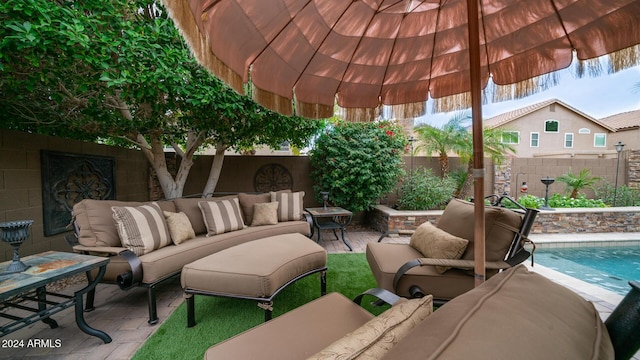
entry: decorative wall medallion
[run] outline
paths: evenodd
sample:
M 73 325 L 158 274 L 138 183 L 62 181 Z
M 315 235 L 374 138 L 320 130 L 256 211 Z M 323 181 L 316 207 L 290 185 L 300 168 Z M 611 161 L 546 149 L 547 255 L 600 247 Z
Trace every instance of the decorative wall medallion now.
M 84 199 L 115 199 L 115 190 L 114 157 L 64 153 L 41 150 L 41 157 L 42 189 L 44 235 L 49 236 L 68 231 L 67 227 L 71 221 L 71 212 L 74 204 Z
M 266 192 L 275 191 L 293 188 L 293 178 L 290 172 L 283 165 L 273 163 L 275 164 L 268 164 L 263 166 L 258 169 L 254 178 L 254 189 L 258 192 Z

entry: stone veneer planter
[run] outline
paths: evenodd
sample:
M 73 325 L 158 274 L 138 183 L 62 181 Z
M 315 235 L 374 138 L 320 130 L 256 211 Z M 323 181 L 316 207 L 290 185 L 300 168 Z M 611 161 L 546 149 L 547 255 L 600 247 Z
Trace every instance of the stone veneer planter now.
M 612 208 L 559 208 L 552 211 L 541 210 L 537 217 L 533 227 L 530 233 L 582 233 L 627 232 L 640 232 L 640 207 L 614 207 Z M 393 231 L 406 232 L 411 232 L 427 220 L 436 224 L 443 211 L 439 210 L 417 211 L 410 211 L 396 210 L 383 205 L 378 205 L 371 213 L 369 220 L 374 229 L 381 232 Z

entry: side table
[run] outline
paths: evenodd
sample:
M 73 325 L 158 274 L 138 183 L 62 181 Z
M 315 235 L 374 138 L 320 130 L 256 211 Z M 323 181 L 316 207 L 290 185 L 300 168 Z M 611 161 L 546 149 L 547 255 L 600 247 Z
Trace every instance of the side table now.
M 325 230 L 329 229 L 333 230 L 336 239 L 339 239 L 336 230 L 340 229 L 343 243 L 348 247 L 350 251 L 353 251 L 351 245 L 345 237 L 344 229 L 351 221 L 353 214 L 352 212 L 340 207 L 317 207 L 315 208 L 306 208 L 305 210 L 312 216 L 313 222 L 313 226 L 317 231 L 317 242 L 320 243 L 321 239 L 321 230 Z
M 9 323 L 0 325 L 0 337 L 4 336 L 36 322 L 41 321 L 53 328 L 57 328 L 58 324 L 51 316 L 71 306 L 75 306 L 75 318 L 77 326 L 85 333 L 99 338 L 105 343 L 110 343 L 112 340 L 110 336 L 104 332 L 90 327 L 84 319 L 83 306 L 83 295 L 93 289 L 104 276 L 109 258 L 56 251 L 50 251 L 25 257 L 20 260 L 31 267 L 21 273 L 1 274 L 10 265 L 10 261 L 0 263 L 0 317 L 10 319 Z M 91 280 L 87 286 L 77 291 L 72 295 L 48 292 L 45 286 L 58 280 L 82 273 L 87 273 L 99 267 L 98 275 L 94 277 L 86 276 Z M 24 316 L 19 316 L 9 313 L 13 309 L 24 310 L 31 314 Z M 32 301 L 37 304 L 37 308 L 29 305 Z M 62 299 L 58 301 L 52 301 L 52 297 Z

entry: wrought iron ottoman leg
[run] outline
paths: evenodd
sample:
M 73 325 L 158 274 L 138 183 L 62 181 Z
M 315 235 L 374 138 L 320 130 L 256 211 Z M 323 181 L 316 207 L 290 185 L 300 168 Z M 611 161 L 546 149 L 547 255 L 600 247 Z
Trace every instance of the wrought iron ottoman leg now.
M 195 296 L 192 294 L 185 294 L 187 306 L 187 326 L 188 328 L 192 327 L 196 325 L 195 316 Z
M 322 271 L 321 271 L 320 275 L 321 287 L 321 296 L 322 296 L 326 295 L 327 291 L 326 272 L 326 270 Z
M 273 303 L 272 301 L 259 301 L 258 306 L 264 309 L 265 313 L 265 322 L 266 322 L 272 319 Z

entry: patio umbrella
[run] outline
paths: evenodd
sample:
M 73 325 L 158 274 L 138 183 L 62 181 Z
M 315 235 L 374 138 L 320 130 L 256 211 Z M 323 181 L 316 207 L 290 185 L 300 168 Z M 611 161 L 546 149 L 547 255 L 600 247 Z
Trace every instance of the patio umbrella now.
M 320 118 L 333 116 L 335 103 L 346 109 L 346 118 L 358 121 L 374 120 L 381 105 L 391 105 L 397 118 L 414 117 L 424 113 L 425 101 L 430 97 L 436 100 L 440 109 L 472 106 L 472 120 L 475 186 L 474 197 L 479 200 L 484 196 L 484 170 L 482 132 L 482 91 L 490 82 L 497 85 L 497 99 L 523 96 L 542 88 L 554 79 L 542 76 L 569 66 L 575 57 L 586 70 L 598 72 L 599 57 L 609 53 L 613 72 L 640 63 L 640 0 L 345 0 L 164 0 L 167 9 L 200 63 L 240 93 L 249 93 L 260 104 L 286 115 L 295 113 L 303 117 Z M 482 201 L 476 201 L 474 240 L 476 284 L 484 281 L 484 210 Z

